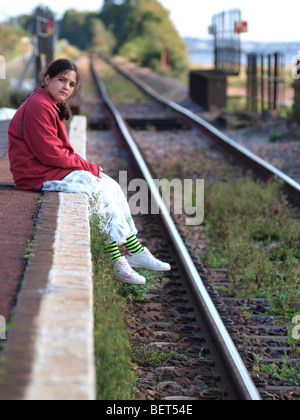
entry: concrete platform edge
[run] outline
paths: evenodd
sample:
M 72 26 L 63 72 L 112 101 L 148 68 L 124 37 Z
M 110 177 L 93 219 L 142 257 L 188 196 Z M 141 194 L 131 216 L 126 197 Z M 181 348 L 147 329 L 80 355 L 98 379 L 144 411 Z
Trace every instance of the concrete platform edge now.
M 95 400 L 95 375 L 93 325 L 93 281 L 91 257 L 88 200 L 85 195 L 59 193 L 60 204 L 58 213 L 53 264 L 49 274 L 48 284 L 43 297 L 39 314 L 36 320 L 37 331 L 35 345 L 35 352 L 30 382 L 27 388 L 24 400 Z
M 94 352 L 93 283 L 90 236 L 88 198 L 84 195 L 76 194 L 59 193 L 59 206 L 55 239 L 53 264 L 49 274 L 48 286 L 43 298 L 39 315 L 36 321 L 37 329 L 35 356 L 30 382 L 25 394 L 25 399 L 30 400 L 96 400 L 96 386 Z M 70 126 L 69 138 L 77 153 L 86 158 L 86 138 L 87 118 L 82 116 L 77 116 L 72 119 Z
M 5 363 L 0 384 L 0 400 L 96 400 L 96 387 L 94 349 L 93 278 L 90 238 L 89 213 L 88 196 L 79 194 L 53 193 L 46 192 L 44 196 L 44 203 L 40 213 L 39 224 L 36 235 L 35 256 L 30 259 L 24 278 L 24 282 L 13 317 L 15 325 L 9 333 L 6 347 L 3 353 Z M 84 157 L 86 156 L 86 133 L 87 121 L 86 117 L 74 117 L 70 126 L 69 138 L 76 151 Z

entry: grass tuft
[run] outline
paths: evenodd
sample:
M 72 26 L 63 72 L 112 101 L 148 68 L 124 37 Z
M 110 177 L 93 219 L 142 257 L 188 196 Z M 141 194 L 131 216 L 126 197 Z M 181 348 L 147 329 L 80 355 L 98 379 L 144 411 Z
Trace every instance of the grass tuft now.
M 265 185 L 261 185 L 249 178 L 247 180 L 235 181 L 225 185 L 221 183 L 208 189 L 206 193 L 206 223 L 209 241 L 206 256 L 206 260 L 215 267 L 227 267 L 230 279 L 234 286 L 231 292 L 247 295 L 267 298 L 270 306 L 270 314 L 283 316 L 287 320 L 300 311 L 299 299 L 300 281 L 300 255 L 299 246 L 300 240 L 299 217 L 290 209 L 287 201 L 282 192 L 282 186 L 275 182 Z
M 134 384 L 136 379 L 132 370 L 131 356 L 130 337 L 127 330 L 126 319 L 125 301 L 121 296 L 121 283 L 115 280 L 111 272 L 111 259 L 104 252 L 104 245 L 111 239 L 104 228 L 105 224 L 97 214 L 93 213 L 90 220 L 92 254 L 94 270 L 94 326 L 95 348 L 97 393 L 97 400 L 130 400 L 134 398 Z
M 110 256 L 105 253 L 105 244 L 110 242 L 111 238 L 106 229 L 107 221 L 99 216 L 96 211 L 92 211 L 90 220 L 91 238 L 91 246 L 94 274 L 94 326 L 97 396 L 97 400 L 130 400 L 134 399 L 136 377 L 133 370 L 135 347 L 131 345 L 131 341 L 127 326 L 127 320 L 128 316 L 126 310 L 128 301 L 135 302 L 142 302 L 146 300 L 147 293 L 153 289 L 161 286 L 161 273 L 153 273 L 143 270 L 136 270 L 147 279 L 147 285 L 137 286 L 126 285 L 114 279 L 112 272 L 112 262 Z M 91 200 L 91 209 L 96 208 L 97 198 Z

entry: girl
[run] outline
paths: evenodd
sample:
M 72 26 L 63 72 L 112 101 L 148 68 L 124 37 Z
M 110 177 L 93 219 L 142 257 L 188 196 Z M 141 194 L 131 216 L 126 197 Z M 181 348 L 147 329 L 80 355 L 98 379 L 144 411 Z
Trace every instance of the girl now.
M 97 164 L 88 162 L 75 153 L 68 139 L 63 119 L 69 120 L 71 116 L 70 108 L 66 101 L 73 95 L 79 83 L 79 73 L 76 65 L 65 59 L 61 59 L 52 63 L 45 73 L 43 86 L 34 91 L 19 109 L 10 123 L 8 132 L 9 138 L 9 157 L 11 171 L 13 175 L 16 188 L 24 190 L 65 192 L 74 193 L 86 193 L 93 202 L 95 197 L 99 197 L 94 206 L 102 221 L 104 214 L 108 216 L 110 223 L 105 226 L 111 236 L 111 243 L 106 244 L 106 252 L 112 256 L 114 276 L 119 280 L 131 284 L 138 285 L 145 284 L 146 279 L 135 272 L 132 268 L 142 268 L 155 271 L 169 271 L 171 268 L 169 264 L 161 262 L 152 255 L 148 249 L 143 247 L 136 236 L 138 232 L 133 221 L 128 204 L 119 184 L 106 175 L 102 173 L 102 168 Z M 124 244 L 127 249 L 125 257 L 121 255 L 119 247 Z

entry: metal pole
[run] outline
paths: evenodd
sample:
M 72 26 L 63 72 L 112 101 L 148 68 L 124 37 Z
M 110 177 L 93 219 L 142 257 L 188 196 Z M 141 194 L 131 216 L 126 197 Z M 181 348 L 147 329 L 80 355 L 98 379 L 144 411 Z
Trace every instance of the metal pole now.
M 270 111 L 271 107 L 271 56 L 269 53 L 268 58 L 268 108 Z
M 257 113 L 258 109 L 258 86 L 257 69 L 257 55 L 254 55 L 254 59 L 253 63 L 254 71 L 253 70 L 254 75 L 253 79 L 254 83 L 254 103 L 254 109 Z
M 276 110 L 278 106 L 277 99 L 278 101 L 278 87 L 279 83 L 278 78 L 278 73 L 279 75 L 278 68 L 278 53 L 275 53 L 274 56 L 274 92 L 273 105 L 273 109 Z
M 27 62 L 27 63 L 19 81 L 17 85 L 16 89 L 18 92 L 21 88 L 26 76 L 30 66 L 35 60 L 35 52 L 33 49 L 33 52 L 31 56 Z
M 248 110 L 252 109 L 250 107 L 251 89 L 250 76 L 251 78 L 251 56 L 249 53 L 247 56 L 247 108 Z
M 225 12 L 222 12 L 221 19 L 221 37 L 222 41 L 221 50 L 221 66 L 222 70 L 224 68 L 224 64 L 226 60 L 225 59 L 225 53 L 226 55 L 225 48 L 226 48 L 225 41 Z
M 285 56 L 283 53 L 279 53 L 280 66 L 279 68 L 280 76 L 279 74 L 280 80 L 280 84 L 281 88 L 280 93 L 280 104 L 285 105 L 285 75 L 284 71 L 285 65 Z
M 218 51 L 218 44 L 217 35 L 217 15 L 213 16 L 214 40 L 214 45 L 215 63 L 215 69 L 217 69 L 218 65 L 218 57 L 217 59 Z
M 264 110 L 264 92 L 265 88 L 264 79 L 264 55 L 261 55 L 261 112 L 265 111 Z
M 237 70 L 237 74 L 241 73 L 240 72 L 241 66 L 241 39 L 240 35 L 237 34 L 236 36 L 237 44 L 236 42 L 236 47 L 238 51 L 238 55 Z M 237 9 L 237 17 L 238 21 L 241 21 L 242 17 L 242 13 L 241 10 Z

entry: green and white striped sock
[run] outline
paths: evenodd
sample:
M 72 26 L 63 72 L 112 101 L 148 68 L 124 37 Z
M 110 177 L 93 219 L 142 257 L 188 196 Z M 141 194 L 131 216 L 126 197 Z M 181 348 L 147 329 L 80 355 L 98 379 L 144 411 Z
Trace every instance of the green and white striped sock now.
M 136 255 L 144 251 L 144 249 L 142 245 L 137 238 L 135 234 L 132 234 L 127 240 L 127 241 L 125 245 L 126 249 L 133 255 Z
M 113 263 L 114 262 L 116 262 L 122 258 L 122 256 L 120 252 L 119 248 L 116 242 L 113 242 L 105 247 L 105 253 L 111 255 Z

